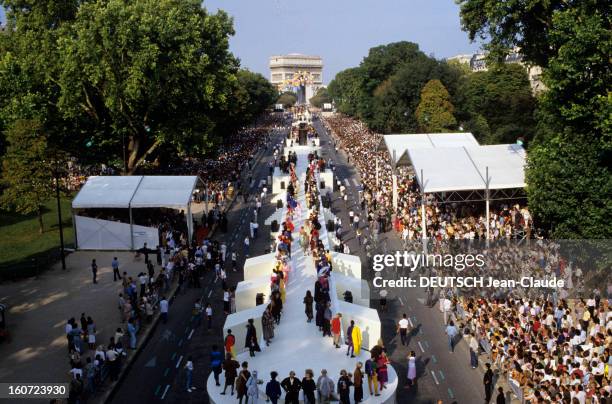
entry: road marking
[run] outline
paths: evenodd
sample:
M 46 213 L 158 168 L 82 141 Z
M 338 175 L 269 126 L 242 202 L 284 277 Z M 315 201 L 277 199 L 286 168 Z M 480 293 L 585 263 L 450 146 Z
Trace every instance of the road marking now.
M 408 320 L 411 327 L 412 328 L 414 328 L 414 325 L 411 319 L 409 318 Z M 422 329 L 421 330 L 422 332 Z
M 213 289 L 211 289 L 208 295 L 208 298 L 210 298 L 213 291 L 211 290 Z
M 195 330 L 196 329 L 192 329 L 190 333 L 189 334 L 188 339 L 189 341 L 192 337 L 193 334 Z
M 156 357 L 154 357 L 156 356 L 152 357 L 152 359 L 145 364 L 145 367 L 155 367 L 156 365 Z
M 185 333 L 189 330 L 189 326 L 187 326 L 185 330 Z
M 437 363 L 437 359 L 435 355 L 432 355 L 432 361 L 435 363 Z
M 353 178 L 352 180 L 355 187 L 358 187 L 359 186 L 358 182 L 356 178 Z
M 178 346 L 181 347 L 183 343 L 183 339 L 181 338 L 178 343 Z
M 344 181 L 347 187 L 350 186 L 349 179 L 347 178 L 346 177 Z
M 424 354 L 425 351 L 420 341 L 419 340 L 418 345 L 419 347 Z
M 181 361 L 182 363 L 183 355 L 181 355 L 178 360 L 176 366 L 177 370 L 179 368 Z
M 154 395 L 156 396 L 158 395 L 161 388 L 161 385 L 158 385 L 155 391 Z
M 175 351 L 171 357 L 171 360 L 174 360 L 176 356 L 176 352 Z
M 439 382 L 433 370 L 432 369 L 431 374 L 433 377 L 436 385 L 439 385 Z
M 428 341 L 424 341 L 425 346 L 428 348 L 430 347 Z
M 170 368 L 166 368 L 164 372 L 164 377 L 165 377 L 169 374 Z
M 166 385 L 166 387 L 163 394 L 162 393 L 161 400 L 164 400 L 167 393 L 170 387 L 170 385 Z
M 402 297 L 398 297 L 399 300 L 401 305 L 404 306 L 404 304 L 401 298 Z
M 454 399 L 455 398 L 453 393 L 451 389 L 452 388 L 448 388 L 448 393 L 451 399 Z
M 441 380 L 445 380 L 445 377 L 441 369 L 439 372 L 441 379 Z

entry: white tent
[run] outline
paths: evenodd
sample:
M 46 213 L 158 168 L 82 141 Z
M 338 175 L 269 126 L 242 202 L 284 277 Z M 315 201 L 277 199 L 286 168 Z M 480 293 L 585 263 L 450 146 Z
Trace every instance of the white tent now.
M 193 232 L 193 222 L 191 208 L 192 194 L 198 183 L 198 176 L 91 176 L 72 202 L 77 247 L 81 249 L 131 249 L 138 248 L 146 242 L 149 247 L 155 247 L 158 243 L 158 228 L 134 225 L 132 218 L 132 209 L 141 208 L 153 208 L 160 207 L 186 210 L 188 233 L 189 242 Z M 74 210 L 95 209 L 101 208 L 129 209 L 130 223 L 124 223 L 117 221 L 99 219 L 76 215 Z
M 72 202 L 72 209 L 103 208 L 127 208 L 143 176 L 91 176 L 86 182 Z
M 484 199 L 486 203 L 486 217 L 489 218 L 490 191 L 525 188 L 525 176 L 526 154 L 522 146 L 515 144 L 508 144 L 480 146 L 471 133 L 436 133 L 425 134 L 385 135 L 379 146 L 379 150 L 387 149 L 394 166 L 403 165 L 411 165 L 423 194 L 463 191 L 484 191 Z M 393 205 L 397 209 L 397 177 L 393 174 Z M 425 228 L 425 197 L 421 201 L 421 219 Z M 489 236 L 489 220 L 487 220 L 487 240 Z
M 198 178 L 197 176 L 144 176 L 135 193 L 130 204 L 132 208 L 164 207 L 177 209 L 181 209 L 189 206 L 194 189 L 195 189 Z
M 407 164 L 408 150 L 421 149 L 429 149 L 449 147 L 472 147 L 480 145 L 471 133 L 466 132 L 464 133 L 441 133 L 419 134 L 398 134 L 384 135 L 380 147 L 382 149 L 386 148 L 394 164 Z
M 424 193 L 476 190 L 521 188 L 525 187 L 525 179 L 524 172 L 526 155 L 522 146 L 514 144 L 499 145 L 426 149 L 408 149 L 408 157 L 413 167 L 420 186 Z

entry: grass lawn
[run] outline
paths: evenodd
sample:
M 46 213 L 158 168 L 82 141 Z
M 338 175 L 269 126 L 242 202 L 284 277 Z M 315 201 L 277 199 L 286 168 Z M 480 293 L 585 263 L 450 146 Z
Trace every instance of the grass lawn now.
M 59 230 L 57 212 L 57 204 L 55 199 L 50 199 L 45 206 L 45 211 L 43 215 L 44 233 L 40 235 L 37 215 L 22 215 L 0 210 L 0 270 L 22 265 L 33 260 L 31 258 L 41 258 L 50 256 L 50 252 L 56 253 L 59 259 Z M 71 199 L 63 198 L 61 202 L 65 246 L 74 244 L 74 234 L 71 213 Z

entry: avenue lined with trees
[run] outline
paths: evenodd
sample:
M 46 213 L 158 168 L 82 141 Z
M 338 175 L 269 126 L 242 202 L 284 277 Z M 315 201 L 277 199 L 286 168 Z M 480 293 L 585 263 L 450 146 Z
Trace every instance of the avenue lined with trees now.
M 359 66 L 340 71 L 329 85 L 328 90 L 339 112 L 360 119 L 373 131 L 381 133 L 401 133 L 461 131 L 472 132 L 481 144 L 525 142 L 528 149 L 527 192 L 529 205 L 539 225 L 552 236 L 559 238 L 609 238 L 611 234 L 610 222 L 612 183 L 609 166 L 612 145 L 610 116 L 612 112 L 609 84 L 612 80 L 609 56 L 612 50 L 609 8 L 607 2 L 592 0 L 581 2 L 535 1 L 529 7 L 518 1 L 500 3 L 494 0 L 460 0 L 462 26 L 473 40 L 477 38 L 486 41 L 488 71 L 472 72 L 455 62 L 440 61 L 423 53 L 415 43 L 399 42 L 372 48 Z M 547 89 L 536 95 L 532 93 L 525 65 L 503 62 L 504 58 L 515 49 L 520 49 L 524 64 L 543 68 L 542 80 Z
M 6 20 L 0 35 L 0 207 L 7 212 L 7 218 L 13 213 L 36 216 L 40 233 L 53 230 L 42 221 L 50 200 L 55 197 L 55 173 L 64 178 L 68 162 L 93 167 L 111 167 L 115 173 L 135 174 L 146 165 L 154 164 L 161 169 L 185 157 L 214 157 L 220 145 L 233 142 L 241 129 L 257 120 L 278 98 L 277 91 L 263 75 L 241 68 L 238 60 L 229 50 L 229 37 L 234 35 L 233 20 L 225 12 L 209 13 L 198 0 L 180 1 L 169 0 L 129 2 L 121 0 L 102 1 L 2 0 L 0 4 L 5 10 Z

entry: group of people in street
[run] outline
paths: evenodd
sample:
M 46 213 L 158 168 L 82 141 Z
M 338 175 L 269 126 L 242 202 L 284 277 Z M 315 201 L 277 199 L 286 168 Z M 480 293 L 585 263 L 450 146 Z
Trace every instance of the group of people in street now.
M 207 238 L 205 232 L 199 237 L 196 231 L 192 245 L 188 243 L 186 220 L 184 212 L 162 210 L 153 212 L 139 211 L 136 219 L 143 224 L 159 227 L 159 245 L 154 248 L 145 244 L 136 251 L 135 262 L 144 262 L 144 269 L 130 276 L 123 268 L 124 264 L 116 257 L 109 263 L 113 272 L 113 281 L 121 284 L 117 297 L 120 326 L 106 345 L 96 340 L 97 328 L 91 316 L 87 316 L 79 322 L 72 318 L 66 323 L 66 336 L 68 343 L 72 384 L 71 389 L 71 402 L 77 402 L 96 392 L 105 380 L 116 381 L 128 349 L 137 349 L 139 332 L 159 311 L 162 324 L 168 321 L 170 302 L 165 296 L 170 293 L 172 284 L 176 281 L 178 289 L 176 296 L 183 294 L 186 288 L 201 288 L 200 279 L 206 273 L 214 272 L 216 277 L 221 279 L 223 291 L 223 305 L 226 315 L 235 311 L 234 288 L 228 285 L 226 270 L 237 271 L 237 252 L 228 250 L 227 245 Z M 266 115 L 252 126 L 241 130 L 232 142 L 221 145 L 214 157 L 203 159 L 188 158 L 174 162 L 168 162 L 166 167 L 145 166 L 140 169 L 140 174 L 191 175 L 197 174 L 204 178 L 207 185 L 207 195 L 195 195 L 196 202 L 207 202 L 209 206 L 202 218 L 201 226 L 209 228 L 215 223 L 227 232 L 227 219 L 224 210 L 228 198 L 245 184 L 240 174 L 247 167 L 251 173 L 254 153 L 265 146 L 271 132 L 285 129 L 285 119 L 276 115 Z M 193 306 L 192 319 L 197 327 L 205 315 L 209 329 L 212 324 L 212 304 L 198 301 Z M 93 284 L 99 283 L 98 262 L 94 258 L 90 264 Z M 84 177 L 78 173 L 80 165 L 76 162 L 71 162 L 73 176 L 71 181 L 78 190 L 76 179 Z M 113 176 L 116 172 L 104 167 L 103 173 Z
M 453 301 L 458 318 L 463 322 L 462 330 L 468 341 L 470 352 L 470 364 L 475 368 L 478 363 L 478 353 L 483 351 L 490 355 L 492 368 L 505 376 L 517 394 L 527 402 L 583 403 L 606 403 L 612 398 L 611 376 L 609 369 L 612 364 L 612 314 L 608 300 L 595 293 L 587 299 L 556 300 L 541 298 L 532 299 L 511 297 L 496 299 L 465 297 Z M 492 397 L 492 387 L 488 388 L 484 379 L 487 402 Z
M 386 388 L 385 369 L 388 362 L 383 346 L 378 345 L 372 348 L 373 353 L 371 358 L 364 363 L 357 361 L 354 371 L 340 370 L 336 384 L 325 369 L 321 369 L 320 374 L 315 381 L 315 372 L 311 369 L 306 369 L 301 380 L 294 371 L 290 371 L 288 376 L 279 381 L 277 371 L 271 371 L 269 380 L 261 391 L 259 386 L 264 384 L 264 380 L 258 378 L 257 370 L 250 370 L 247 360 L 239 364 L 231 352 L 226 352 L 224 361 L 221 352 L 214 346 L 211 353 L 211 366 L 217 387 L 221 387 L 219 375 L 223 372 L 225 379 L 221 395 L 229 394 L 233 396 L 235 392 L 239 402 L 257 404 L 260 397 L 264 393 L 267 400 L 275 404 L 284 396 L 284 403 L 300 404 L 300 393 L 302 393 L 305 403 L 312 404 L 338 401 L 342 404 L 360 403 L 364 398 L 364 382 L 367 386 L 370 396 L 380 396 L 380 391 Z

